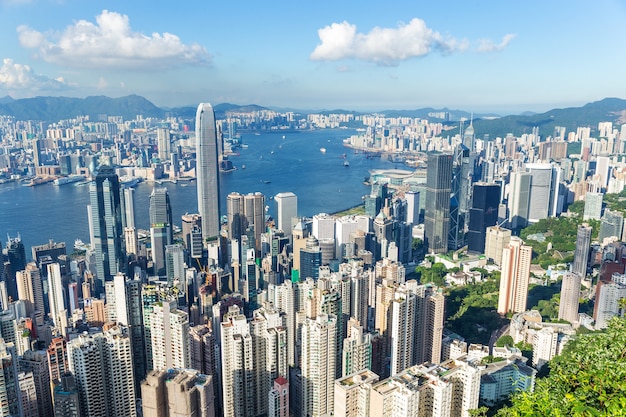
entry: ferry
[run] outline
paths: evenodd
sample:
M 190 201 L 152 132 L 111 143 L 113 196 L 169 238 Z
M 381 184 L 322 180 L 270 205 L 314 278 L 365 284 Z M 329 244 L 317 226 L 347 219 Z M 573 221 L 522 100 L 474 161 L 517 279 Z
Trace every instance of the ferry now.
M 79 251 L 87 251 L 91 249 L 91 245 L 83 242 L 81 239 L 76 239 L 74 243 L 74 250 Z
M 326 148 L 320 148 L 320 152 L 322 153 L 326 153 Z

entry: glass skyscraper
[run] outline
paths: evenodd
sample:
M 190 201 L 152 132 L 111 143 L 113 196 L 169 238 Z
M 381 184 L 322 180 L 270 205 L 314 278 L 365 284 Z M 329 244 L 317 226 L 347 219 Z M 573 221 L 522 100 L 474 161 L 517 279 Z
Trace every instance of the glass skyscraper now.
M 93 232 L 96 261 L 96 294 L 101 294 L 104 290 L 104 282 L 112 280 L 116 272 L 124 270 L 125 257 L 124 250 L 122 220 L 122 211 L 119 179 L 113 168 L 105 165 L 100 167 L 93 181 L 90 185 L 90 194 L 91 216 L 93 223 Z
M 173 244 L 173 232 L 172 213 L 169 196 L 167 188 L 154 188 L 150 196 L 150 208 L 149 212 L 150 218 L 150 227 L 153 267 L 155 276 L 166 276 L 166 246 Z
M 196 115 L 196 166 L 198 209 L 202 223 L 202 236 L 204 240 L 218 236 L 220 231 L 220 213 L 219 204 L 220 200 L 219 189 L 219 150 L 214 111 L 211 105 L 207 103 L 200 103 Z
M 434 153 L 428 156 L 427 178 L 426 187 L 425 228 L 425 238 L 427 247 L 429 252 L 438 253 L 445 253 L 448 249 L 448 236 L 450 225 L 450 202 L 453 159 L 452 154 Z

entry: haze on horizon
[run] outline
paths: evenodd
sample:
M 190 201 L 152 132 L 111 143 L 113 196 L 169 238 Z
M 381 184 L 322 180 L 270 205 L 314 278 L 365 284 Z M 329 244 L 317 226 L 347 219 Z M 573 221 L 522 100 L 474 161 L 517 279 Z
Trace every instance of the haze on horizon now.
M 183 8 L 141 1 L 102 5 L 97 2 L 37 0 L 0 0 L 0 32 L 4 41 L 0 53 L 0 97 L 66 96 L 70 97 L 142 95 L 160 107 L 190 106 L 205 101 L 216 103 L 257 104 L 268 107 L 307 109 L 344 109 L 362 111 L 379 111 L 387 109 L 446 108 L 502 115 L 581 105 L 607 97 L 626 98 L 626 86 L 620 71 L 626 64 L 621 28 L 626 22 L 626 5 L 618 0 L 504 3 L 495 1 L 481 2 L 479 6 L 449 1 L 424 4 L 394 0 L 382 7 L 373 1 L 360 2 L 359 6 L 327 1 L 300 4 L 291 2 L 251 3 L 236 7 L 228 4 L 189 2 Z

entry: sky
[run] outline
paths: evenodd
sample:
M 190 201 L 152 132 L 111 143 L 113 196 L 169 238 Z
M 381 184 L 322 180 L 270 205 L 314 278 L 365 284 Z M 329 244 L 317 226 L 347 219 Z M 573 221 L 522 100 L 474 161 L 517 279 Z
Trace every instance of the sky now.
M 0 0 L 0 97 L 66 96 L 70 97 L 142 95 L 160 107 L 195 106 L 200 102 L 246 104 L 306 110 L 342 109 L 364 111 L 431 107 L 506 114 L 578 106 L 607 97 L 626 98 L 626 0 L 476 1 L 367 1 L 241 1 L 237 2 L 187 1 Z

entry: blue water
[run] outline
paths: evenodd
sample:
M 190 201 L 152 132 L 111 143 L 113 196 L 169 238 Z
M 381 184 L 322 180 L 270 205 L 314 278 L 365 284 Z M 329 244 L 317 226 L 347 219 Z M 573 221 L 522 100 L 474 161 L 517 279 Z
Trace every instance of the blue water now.
M 360 204 L 364 195 L 369 192 L 369 188 L 362 184 L 370 169 L 401 167 L 379 158 L 369 159 L 343 146 L 342 140 L 352 135 L 355 131 L 338 129 L 300 132 L 249 134 L 242 135 L 243 142 L 248 145 L 248 149 L 239 149 L 240 155 L 229 157 L 238 170 L 220 174 L 221 187 L 221 211 L 225 214 L 225 202 L 227 194 L 234 191 L 242 193 L 259 192 L 265 194 L 270 216 L 275 213 L 275 203 L 269 197 L 281 192 L 294 192 L 298 198 L 298 215 L 311 216 L 319 212 L 333 213 Z M 7 233 L 14 237 L 19 233 L 29 255 L 31 246 L 47 243 L 49 239 L 66 243 L 70 250 L 76 237 L 88 242 L 89 238 L 86 206 L 89 202 L 89 186 L 70 184 L 59 187 L 49 184 L 32 187 L 25 187 L 15 183 L 0 184 L 0 239 L 5 246 Z M 174 223 L 180 226 L 182 213 L 197 213 L 196 181 L 188 185 L 164 183 L 170 194 Z M 149 196 L 155 184 L 144 182 L 136 186 L 135 201 L 136 220 L 138 228 L 148 229 Z M 344 168 L 341 156 L 345 153 L 350 166 Z M 326 148 L 326 153 L 321 153 L 320 148 Z

